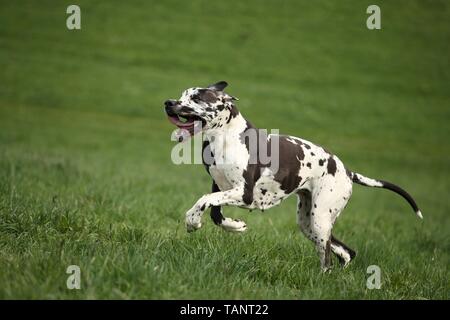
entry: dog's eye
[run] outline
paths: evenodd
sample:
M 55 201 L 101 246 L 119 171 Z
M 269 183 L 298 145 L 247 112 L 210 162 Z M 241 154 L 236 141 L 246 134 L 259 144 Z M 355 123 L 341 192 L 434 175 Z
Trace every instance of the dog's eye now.
M 199 96 L 197 95 L 193 96 L 192 96 L 191 100 L 196 103 L 199 103 L 201 101 Z

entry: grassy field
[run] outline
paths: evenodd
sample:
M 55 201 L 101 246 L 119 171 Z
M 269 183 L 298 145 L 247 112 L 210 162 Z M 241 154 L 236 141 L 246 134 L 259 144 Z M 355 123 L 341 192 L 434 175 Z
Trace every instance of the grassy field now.
M 65 24 L 68 1 L 0 1 L 0 298 L 53 299 L 141 298 L 162 299 L 450 299 L 449 271 L 450 253 L 450 141 L 450 61 L 450 4 L 445 1 L 376 1 L 382 12 L 382 30 L 370 31 L 366 28 L 366 7 L 374 1 L 132 1 L 77 1 L 82 11 L 81 31 L 68 31 Z M 329 274 L 320 273 L 319 261 L 311 243 L 298 231 L 294 197 L 265 213 L 225 207 L 225 215 L 244 219 L 250 229 L 244 234 L 230 234 L 216 228 L 205 213 L 203 229 L 188 235 L 184 227 L 184 214 L 202 194 L 210 191 L 210 179 L 201 165 L 176 166 L 172 163 L 170 134 L 174 129 L 163 113 L 162 102 L 168 98 L 177 98 L 186 87 L 206 85 L 219 80 L 229 81 L 228 92 L 240 98 L 238 109 L 257 126 L 296 135 L 326 146 L 343 160 L 351 170 L 400 184 L 415 197 L 425 217 L 421 222 L 402 198 L 388 191 L 355 186 L 352 199 L 335 227 L 335 235 L 357 250 L 357 258 L 346 271 L 336 268 Z M 67 290 L 65 272 L 68 265 L 81 266 L 81 290 Z M 366 289 L 367 266 L 376 264 L 382 269 L 381 290 Z

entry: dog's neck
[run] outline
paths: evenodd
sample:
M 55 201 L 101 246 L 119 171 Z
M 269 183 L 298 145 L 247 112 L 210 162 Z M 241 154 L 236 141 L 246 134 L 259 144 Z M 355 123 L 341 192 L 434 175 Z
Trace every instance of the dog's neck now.
M 235 114 L 231 114 L 228 116 L 230 117 L 229 121 L 223 120 L 223 123 L 219 126 L 215 126 L 215 128 L 211 128 L 207 129 L 204 133 L 208 142 L 212 143 L 219 138 L 224 137 L 235 137 L 249 129 L 254 127 L 242 116 L 242 114 L 234 108 Z M 224 117 L 226 119 L 229 117 Z
M 230 114 L 231 117 L 229 121 L 225 121 L 222 126 L 217 127 L 205 130 L 204 135 L 209 142 L 210 147 L 217 161 L 220 157 L 224 157 L 226 152 L 226 158 L 239 156 L 230 152 L 230 148 L 234 148 L 238 146 L 246 147 L 242 145 L 242 134 L 248 130 L 254 128 L 242 115 L 236 108 L 234 114 Z M 234 163 L 236 161 L 230 160 Z

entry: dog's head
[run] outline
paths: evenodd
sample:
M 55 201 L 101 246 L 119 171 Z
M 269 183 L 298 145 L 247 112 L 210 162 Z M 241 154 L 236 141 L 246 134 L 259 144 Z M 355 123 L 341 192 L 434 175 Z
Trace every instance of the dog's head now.
M 233 117 L 237 114 L 237 110 L 233 104 L 233 100 L 238 100 L 234 97 L 229 95 L 223 91 L 227 85 L 226 81 L 221 81 L 205 88 L 200 88 L 196 87 L 185 90 L 179 100 L 169 100 L 165 101 L 165 111 L 170 121 L 180 129 L 179 137 L 183 136 L 181 132 L 182 130 L 190 136 L 202 131 L 223 127 Z

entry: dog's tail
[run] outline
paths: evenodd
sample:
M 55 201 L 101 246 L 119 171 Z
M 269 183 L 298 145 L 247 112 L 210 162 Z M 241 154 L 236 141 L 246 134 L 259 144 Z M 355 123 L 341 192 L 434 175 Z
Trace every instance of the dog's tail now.
M 369 178 L 362 175 L 358 173 L 348 171 L 348 174 L 352 181 L 358 184 L 365 186 L 372 187 L 376 187 L 388 189 L 400 195 L 405 199 L 406 199 L 413 209 L 419 218 L 423 219 L 422 214 L 412 196 L 408 194 L 405 190 L 398 186 L 392 183 L 386 181 Z

